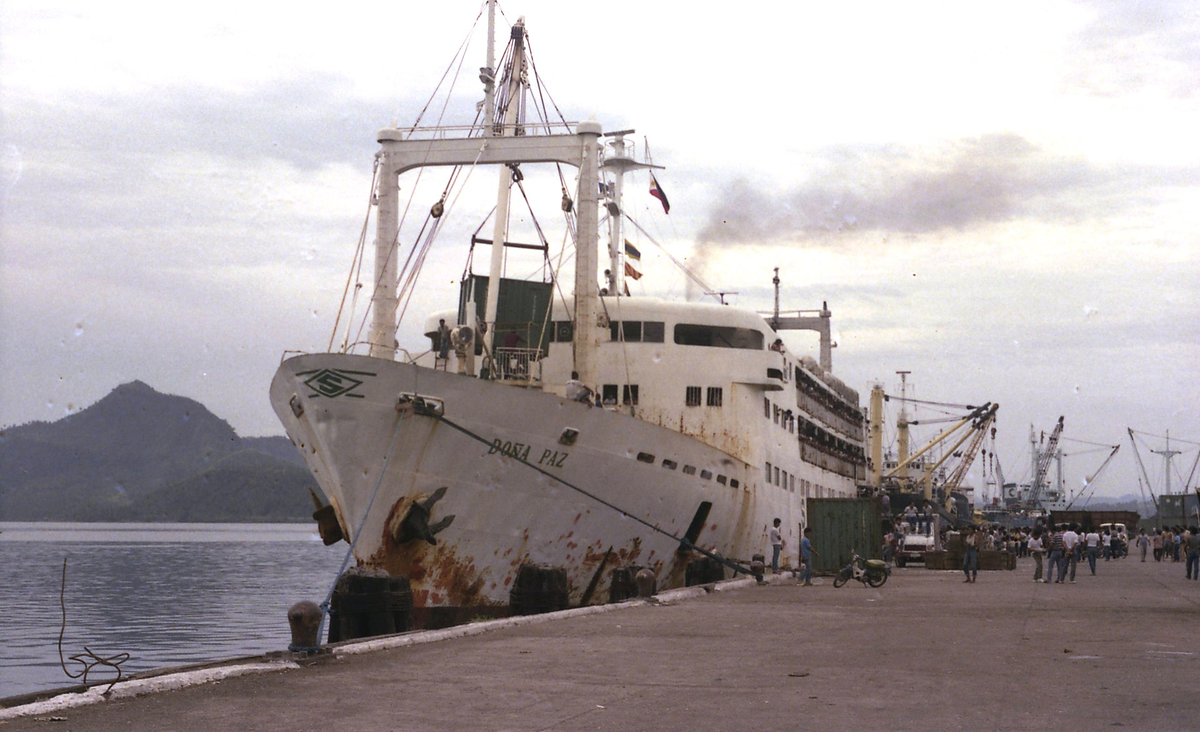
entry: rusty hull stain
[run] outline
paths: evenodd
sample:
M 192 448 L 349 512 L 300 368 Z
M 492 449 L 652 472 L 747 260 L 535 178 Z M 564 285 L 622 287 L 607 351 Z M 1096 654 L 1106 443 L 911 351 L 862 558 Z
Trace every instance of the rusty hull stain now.
M 508 605 L 507 597 L 496 598 L 497 590 L 506 595 L 520 566 L 531 561 L 531 555 L 556 555 L 570 577 L 571 605 L 577 605 L 581 600 L 587 584 L 611 546 L 608 564 L 612 568 L 637 564 L 649 567 L 660 579 L 660 587 L 683 586 L 687 560 L 674 552 L 657 559 L 653 550 L 643 558 L 644 549 L 641 537 L 634 537 L 623 546 L 615 546 L 600 538 L 584 546 L 576 536 L 575 526 L 579 517 L 565 533 L 540 545 L 539 549 L 556 551 L 531 551 L 529 529 L 525 530 L 514 545 L 494 548 L 491 556 L 480 562 L 474 556 L 464 555 L 452 540 L 440 538 L 436 546 L 416 539 L 400 545 L 396 540 L 396 531 L 413 502 L 423 500 L 423 495 L 402 497 L 391 508 L 384 526 L 382 540 L 376 553 L 361 563 L 365 566 L 383 569 L 393 575 L 407 576 L 412 584 L 414 604 L 417 608 L 459 607 L 500 608 Z M 604 602 L 611 579 L 606 572 L 590 601 L 594 604 Z
M 388 513 L 379 550 L 362 564 L 383 569 L 393 575 L 407 576 L 413 584 L 414 605 L 423 607 L 432 606 L 482 606 L 503 604 L 490 600 L 481 594 L 486 578 L 473 557 L 460 557 L 454 544 L 440 539 L 435 546 L 416 539 L 399 545 L 395 540 L 396 530 L 414 500 L 420 500 L 423 496 L 406 496 L 395 503 Z

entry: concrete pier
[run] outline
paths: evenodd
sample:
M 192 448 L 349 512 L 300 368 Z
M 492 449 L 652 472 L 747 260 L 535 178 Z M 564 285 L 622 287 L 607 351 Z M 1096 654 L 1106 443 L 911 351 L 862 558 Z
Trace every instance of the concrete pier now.
M 1200 583 L 1184 580 L 1184 565 L 1124 560 L 1100 564 L 1097 577 L 1082 564 L 1075 584 L 1034 584 L 1030 560 L 1020 560 L 1016 572 L 984 572 L 976 584 L 964 584 L 962 573 L 898 569 L 883 588 L 816 586 L 802 589 L 790 578 L 764 587 L 743 583 L 736 589 L 658 603 L 634 603 L 615 610 L 491 630 L 481 634 L 332 658 L 313 665 L 235 676 L 202 685 L 12 719 L 0 726 L 10 730 L 376 730 L 1016 730 L 1110 729 L 1191 730 L 1200 726 Z

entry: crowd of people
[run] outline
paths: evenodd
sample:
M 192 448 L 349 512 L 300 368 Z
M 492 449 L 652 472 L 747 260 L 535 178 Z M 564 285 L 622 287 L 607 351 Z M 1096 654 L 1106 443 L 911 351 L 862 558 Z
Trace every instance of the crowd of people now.
M 966 582 L 973 582 L 977 571 L 978 551 L 998 551 L 1011 553 L 1019 558 L 1030 557 L 1034 559 L 1034 581 L 1044 583 L 1075 583 L 1079 564 L 1085 562 L 1089 573 L 1095 576 L 1098 562 L 1119 560 L 1133 553 L 1144 563 L 1151 555 L 1155 561 L 1185 562 L 1185 578 L 1200 581 L 1200 527 L 1168 526 L 1149 533 L 1142 528 L 1132 537 L 1121 524 L 1105 524 L 1098 530 L 1073 523 L 1018 528 L 995 525 L 969 526 L 962 533 Z M 884 535 L 883 557 L 890 562 L 904 546 L 906 537 L 915 534 L 930 534 L 932 523 L 928 504 L 919 509 L 911 504 L 893 516 L 890 529 Z

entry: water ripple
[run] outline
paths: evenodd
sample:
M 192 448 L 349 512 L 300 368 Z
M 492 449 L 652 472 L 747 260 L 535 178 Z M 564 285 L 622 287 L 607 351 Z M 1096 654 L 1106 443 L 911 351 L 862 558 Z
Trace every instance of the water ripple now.
M 322 601 L 345 553 L 345 543 L 328 548 L 315 538 L 312 525 L 0 523 L 0 602 L 6 609 L 7 628 L 0 663 L 0 698 L 74 683 L 60 669 L 57 646 L 61 620 L 59 598 L 63 558 L 68 560 L 66 592 L 67 625 L 62 648 L 66 656 L 81 652 L 85 645 L 102 657 L 128 651 L 133 658 L 122 667 L 126 673 L 285 649 L 290 640 L 285 611 L 299 599 Z M 110 678 L 98 668 L 92 680 Z M 67 661 L 73 673 L 80 667 Z

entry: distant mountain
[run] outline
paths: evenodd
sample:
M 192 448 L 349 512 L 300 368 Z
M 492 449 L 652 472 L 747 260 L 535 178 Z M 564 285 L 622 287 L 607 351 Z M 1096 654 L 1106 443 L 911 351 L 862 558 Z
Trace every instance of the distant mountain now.
M 0 430 L 0 520 L 155 521 L 264 521 L 309 519 L 313 510 L 309 490 L 317 487 L 294 447 L 283 437 L 240 438 L 230 425 L 190 398 L 162 394 L 141 381 L 121 385 L 92 406 L 52 423 L 36 422 Z

